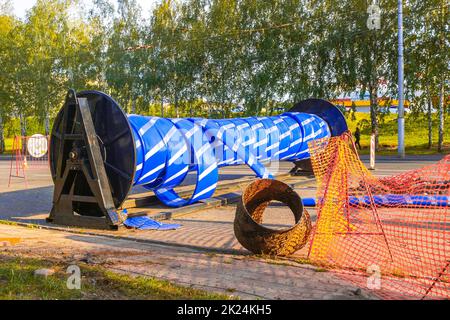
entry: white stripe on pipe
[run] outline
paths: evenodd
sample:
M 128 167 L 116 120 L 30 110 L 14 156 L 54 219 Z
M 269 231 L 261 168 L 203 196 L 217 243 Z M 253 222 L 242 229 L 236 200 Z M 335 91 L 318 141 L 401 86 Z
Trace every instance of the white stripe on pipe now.
M 275 156 L 279 155 L 281 153 L 285 152 L 289 150 L 289 147 L 286 148 L 278 151 L 273 155 Z
M 313 117 L 309 118 L 301 122 L 302 126 L 305 126 L 315 120 L 315 118 L 311 118 Z
M 322 129 L 317 130 L 319 131 L 314 132 L 314 131 L 309 135 L 306 137 L 305 136 L 305 140 L 315 139 L 313 138 L 315 138 L 323 132 Z
M 284 121 L 284 120 L 280 118 L 281 119 L 278 119 L 272 122 L 275 124 L 278 124 Z
M 181 170 L 167 179 L 165 182 L 166 183 L 170 182 L 171 181 L 185 173 L 189 170 L 189 167 L 187 166 L 182 170 Z
M 208 120 L 206 119 L 204 119 L 200 121 L 199 123 L 203 128 L 205 126 Z
M 296 154 L 296 156 L 306 153 L 308 153 L 309 150 L 307 149 L 302 151 L 301 151 Z
M 148 172 L 143 176 L 141 177 L 139 181 L 141 181 L 147 177 L 164 168 L 167 165 L 164 163 L 159 166 Z M 152 180 L 152 181 L 156 180 L 156 178 Z
M 230 129 L 231 128 L 235 127 L 235 125 L 233 124 L 228 124 L 220 128 L 217 134 L 217 136 L 220 140 L 222 137 L 222 136 L 226 130 Z
M 304 140 L 301 138 L 299 139 L 298 139 L 291 143 L 290 147 L 292 147 L 302 142 Z
M 184 200 L 181 198 L 176 198 L 171 200 L 170 199 L 169 203 L 176 203 Z
M 253 130 L 259 129 L 259 128 L 263 127 L 263 124 L 262 123 L 258 123 L 254 125 L 250 128 Z
M 270 174 L 266 169 L 263 175 L 264 180 L 265 179 L 269 178 Z
M 242 130 L 244 128 L 249 127 L 249 124 L 247 123 L 243 123 L 245 124 L 238 125 L 237 128 L 238 130 Z
M 140 128 L 139 132 L 141 136 L 145 134 L 156 122 L 159 119 L 157 118 L 152 118 L 152 119 L 145 124 L 145 125 Z
M 278 130 L 279 129 L 275 126 L 272 127 L 268 129 L 266 129 L 266 134 L 269 134 L 273 132 Z
M 251 166 L 254 164 L 256 159 L 254 159 L 256 158 L 252 155 L 251 154 L 248 160 L 248 165 Z
M 188 139 L 192 137 L 197 131 L 198 130 L 198 126 L 194 126 L 193 128 L 189 130 L 186 134 L 186 138 Z
M 193 195 L 195 196 L 191 199 L 195 199 L 201 196 L 206 193 L 207 193 L 216 188 L 217 184 L 218 183 L 214 183 L 214 184 L 198 193 L 199 194 Z
M 239 139 L 241 138 L 237 139 L 235 143 L 232 147 L 232 150 L 235 152 L 237 152 L 238 149 L 240 144 L 241 144 L 241 139 Z
M 213 149 L 218 147 L 224 145 L 222 141 L 220 139 L 216 139 L 211 145 L 211 146 Z
M 252 138 L 246 141 L 247 142 L 242 143 L 242 146 L 245 147 L 256 142 L 256 138 Z
M 290 136 L 291 132 L 289 131 L 288 131 L 284 133 L 279 136 L 280 141 L 281 140 L 288 136 Z
M 228 159 L 227 160 L 223 160 L 223 161 L 219 163 L 221 164 L 226 164 L 231 162 L 235 160 L 233 159 Z
M 256 148 L 262 145 L 267 144 L 268 140 L 267 138 L 264 139 L 256 143 L 254 146 Z
M 323 131 L 324 130 L 320 129 L 315 133 L 314 138 L 321 134 Z
M 182 148 L 173 156 L 169 159 L 168 163 L 169 167 L 171 165 L 184 154 L 187 150 L 187 146 L 184 144 Z
M 166 145 L 168 142 L 178 129 L 176 127 L 172 127 L 163 139 L 163 140 Z
M 281 158 L 281 160 L 283 160 L 288 159 L 296 155 L 294 154 L 296 153 L 292 153 L 292 154 L 287 155 Z
M 279 142 L 277 142 L 272 145 L 266 148 L 265 152 L 266 150 L 266 152 L 275 148 L 279 147 Z
M 197 155 L 197 157 L 200 158 L 204 153 L 205 152 L 210 148 L 210 145 L 209 144 L 205 144 L 198 150 Z
M 163 140 L 161 140 L 158 144 L 151 149 L 145 156 L 145 160 L 147 161 L 150 157 L 157 153 L 159 150 L 163 148 L 165 144 Z
M 218 164 L 214 163 L 211 165 L 204 171 L 200 174 L 198 180 L 200 181 L 204 178 L 215 169 L 217 168 L 217 165 Z

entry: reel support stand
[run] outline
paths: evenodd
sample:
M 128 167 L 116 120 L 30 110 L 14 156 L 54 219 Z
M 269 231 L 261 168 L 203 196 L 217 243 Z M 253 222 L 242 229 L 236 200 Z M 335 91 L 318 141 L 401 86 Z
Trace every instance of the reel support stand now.
M 117 230 L 120 223 L 113 198 L 110 185 L 106 171 L 98 137 L 91 114 L 89 103 L 86 97 L 77 98 L 75 90 L 69 90 L 62 113 L 62 120 L 60 113 L 59 123 L 55 124 L 56 129 L 52 133 L 53 146 L 57 148 L 58 154 L 53 149 L 51 162 L 53 178 L 55 184 L 52 209 L 47 221 L 55 224 L 100 229 L 110 229 Z

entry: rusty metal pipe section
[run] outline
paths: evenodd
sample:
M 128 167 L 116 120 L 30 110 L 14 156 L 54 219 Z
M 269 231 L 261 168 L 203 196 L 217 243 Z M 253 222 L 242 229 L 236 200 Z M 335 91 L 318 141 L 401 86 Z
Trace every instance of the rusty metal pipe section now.
M 294 253 L 306 245 L 311 231 L 311 223 L 309 214 L 303 207 L 300 196 L 288 185 L 280 181 L 268 179 L 259 179 L 248 185 L 237 206 L 234 224 L 234 231 L 237 239 L 243 247 L 256 254 L 264 254 L 282 256 L 287 256 Z M 295 220 L 295 225 L 286 229 L 271 229 L 262 225 L 264 211 L 270 203 L 275 200 L 280 201 L 288 206 L 294 214 Z

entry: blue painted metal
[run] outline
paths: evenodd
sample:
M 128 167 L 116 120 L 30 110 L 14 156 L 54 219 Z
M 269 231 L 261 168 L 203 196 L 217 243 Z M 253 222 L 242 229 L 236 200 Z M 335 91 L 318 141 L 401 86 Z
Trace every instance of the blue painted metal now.
M 326 122 L 329 126 L 332 136 L 338 136 L 342 134 L 348 130 L 347 124 L 344 116 L 340 110 L 335 106 L 329 102 L 325 100 L 319 99 L 308 99 L 300 102 L 295 105 L 289 112 L 299 112 L 303 113 L 314 114 L 318 116 Z
M 128 218 L 124 221 L 124 225 L 130 228 L 132 228 L 140 230 L 174 230 L 179 228 L 182 226 L 179 224 L 168 224 L 159 222 L 150 218 L 146 216 L 138 216 L 134 217 L 130 217 Z

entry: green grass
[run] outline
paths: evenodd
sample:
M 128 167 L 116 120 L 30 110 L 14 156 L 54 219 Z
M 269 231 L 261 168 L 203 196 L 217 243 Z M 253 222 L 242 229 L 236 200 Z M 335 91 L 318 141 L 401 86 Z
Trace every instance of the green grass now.
M 62 300 L 81 299 L 156 299 L 160 300 L 169 299 L 230 299 L 229 295 L 211 293 L 201 290 L 176 285 L 167 281 L 144 277 L 135 277 L 114 273 L 103 268 L 84 265 L 80 265 L 82 278 L 81 283 L 81 290 L 69 290 L 66 285 L 69 274 L 66 274 L 67 265 L 57 262 L 43 260 L 0 255 L 0 300 L 10 299 L 15 300 L 43 299 L 48 300 L 58 299 Z M 50 268 L 56 270 L 55 274 L 47 278 L 34 276 L 34 271 L 41 268 Z
M 431 149 L 427 149 L 428 143 L 428 124 L 425 116 L 415 118 L 410 115 L 406 115 L 405 120 L 405 150 L 407 154 L 437 154 L 438 129 L 438 123 L 436 115 L 434 115 L 433 122 L 433 145 Z M 384 116 L 386 117 L 380 122 L 379 129 L 379 144 L 380 150 L 376 154 L 389 155 L 397 155 L 397 149 L 398 140 L 397 131 L 397 115 L 392 114 Z M 361 129 L 361 145 L 364 149 L 359 152 L 362 154 L 368 154 L 370 143 L 370 114 L 366 113 L 355 113 L 355 119 L 351 119 L 351 115 L 347 115 L 347 122 L 350 130 L 353 134 L 358 125 Z M 450 152 L 450 118 L 448 115 L 445 120 L 444 129 L 444 153 Z
M 12 152 L 12 147 L 14 138 L 5 138 L 5 154 L 11 154 Z

